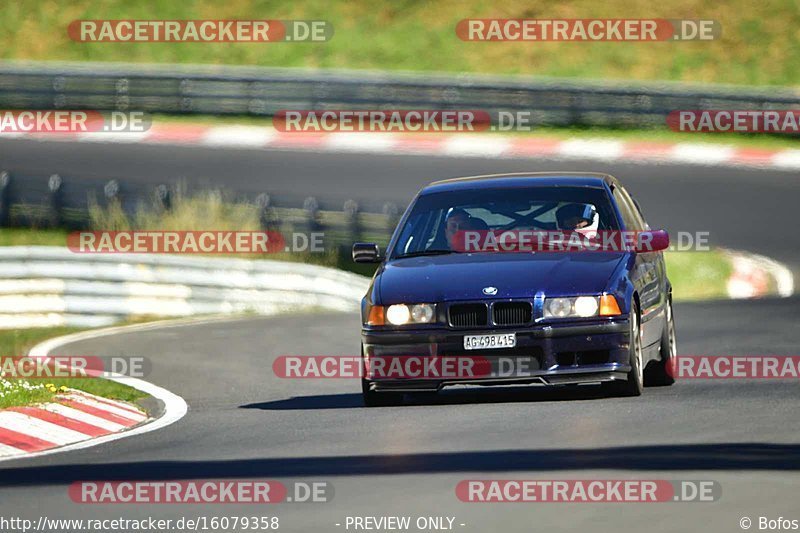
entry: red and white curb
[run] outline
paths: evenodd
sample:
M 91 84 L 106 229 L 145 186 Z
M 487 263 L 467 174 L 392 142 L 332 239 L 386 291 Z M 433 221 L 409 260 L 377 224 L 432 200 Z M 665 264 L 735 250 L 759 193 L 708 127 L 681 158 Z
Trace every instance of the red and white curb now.
M 146 414 L 130 404 L 103 398 L 83 392 L 71 390 L 63 394 L 56 395 L 52 402 L 22 407 L 12 407 L 0 411 L 0 458 L 9 458 L 53 449 L 128 430 L 150 420 Z
M 280 132 L 271 127 L 225 125 L 213 126 L 178 124 L 154 124 L 147 132 L 113 133 L 104 132 L 51 134 L 39 133 L 0 133 L 0 138 L 22 138 L 87 142 L 201 146 L 215 148 L 298 150 L 324 152 L 397 154 L 454 157 L 506 158 L 541 158 L 571 160 L 581 159 L 718 166 L 767 168 L 779 170 L 800 170 L 800 149 L 785 149 L 775 150 L 706 143 L 670 143 L 643 141 L 623 141 L 612 139 L 560 139 L 544 137 L 478 133 L 440 134 L 405 134 L 361 132 L 293 133 Z
M 34 445 L 24 449 L 18 440 L 16 445 L 0 437 L 0 461 L 15 460 L 88 448 L 120 439 L 155 431 L 168 426 L 182 419 L 188 411 L 188 406 L 183 398 L 165 389 L 141 379 L 118 375 L 103 378 L 132 387 L 149 395 L 163 405 L 162 413 L 157 419 L 150 418 L 130 405 L 72 391 L 65 397 L 67 402 L 57 401 L 64 407 L 54 407 L 50 403 L 35 408 L 55 413 L 43 415 L 46 419 L 31 416 L 30 412 L 5 415 L 6 411 L 0 411 L 0 428 L 4 428 L 2 420 L 6 418 L 18 421 L 24 416 L 30 426 L 39 428 L 39 435 L 33 434 L 28 436 L 56 446 L 34 450 Z M 225 319 L 229 317 L 215 317 L 211 319 L 182 319 L 99 329 L 75 333 L 47 340 L 33 347 L 28 354 L 32 357 L 46 357 L 66 344 L 118 334 L 153 329 L 162 329 Z M 54 424 L 54 420 L 64 421 L 61 417 L 68 418 L 65 413 L 70 413 L 69 426 Z M 90 436 L 88 426 L 109 432 Z M 17 428 L 8 430 L 18 432 Z
M 785 265 L 766 256 L 738 251 L 725 250 L 732 264 L 733 271 L 727 282 L 727 291 L 730 298 L 735 299 L 743 299 L 764 297 L 774 293 L 781 297 L 791 297 L 794 292 L 794 281 L 793 274 Z

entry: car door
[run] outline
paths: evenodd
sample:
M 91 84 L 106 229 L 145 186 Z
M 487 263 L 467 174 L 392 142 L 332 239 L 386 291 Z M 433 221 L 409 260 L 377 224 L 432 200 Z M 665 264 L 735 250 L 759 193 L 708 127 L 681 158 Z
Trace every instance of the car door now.
M 634 284 L 641 302 L 643 346 L 648 346 L 659 341 L 663 330 L 665 318 L 664 307 L 666 300 L 664 278 L 663 254 L 659 252 L 652 252 L 642 253 L 636 252 L 634 271 Z M 627 231 L 644 231 L 648 228 L 640 212 L 627 192 L 621 185 L 616 184 L 612 192 L 623 219 Z

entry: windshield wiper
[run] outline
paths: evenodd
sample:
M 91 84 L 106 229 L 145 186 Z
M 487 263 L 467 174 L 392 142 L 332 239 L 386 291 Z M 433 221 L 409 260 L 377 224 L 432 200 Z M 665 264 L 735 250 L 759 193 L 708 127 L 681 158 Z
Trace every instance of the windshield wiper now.
M 428 250 L 424 250 L 402 254 L 395 257 L 395 259 L 425 256 L 444 255 L 448 254 L 457 253 L 456 251 L 447 249 L 430 249 Z

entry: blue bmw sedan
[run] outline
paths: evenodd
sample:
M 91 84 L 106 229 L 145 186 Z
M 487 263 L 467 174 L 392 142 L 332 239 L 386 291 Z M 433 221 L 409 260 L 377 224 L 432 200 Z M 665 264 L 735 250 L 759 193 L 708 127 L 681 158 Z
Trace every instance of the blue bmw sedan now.
M 665 232 L 650 230 L 637 204 L 616 178 L 601 173 L 524 173 L 460 178 L 434 182 L 420 191 L 404 213 L 383 255 L 375 243 L 354 243 L 353 261 L 380 263 L 362 303 L 362 392 L 366 406 L 399 405 L 406 393 L 435 392 L 447 386 L 524 384 L 549 385 L 599 384 L 615 395 L 640 396 L 644 385 L 672 385 L 669 365 L 677 353 L 670 290 L 662 252 L 670 242 Z

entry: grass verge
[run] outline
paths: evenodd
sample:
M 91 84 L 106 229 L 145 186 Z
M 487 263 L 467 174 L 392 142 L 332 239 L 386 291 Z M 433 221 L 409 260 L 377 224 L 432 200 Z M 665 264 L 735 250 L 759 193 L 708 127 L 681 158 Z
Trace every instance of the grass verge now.
M 699 252 L 665 252 L 666 270 L 673 287 L 673 301 L 709 300 L 714 299 L 723 299 L 728 297 L 727 288 L 727 281 L 732 272 L 732 266 L 730 258 L 722 252 L 717 250 Z
M 654 3 L 648 0 L 626 0 L 550 2 L 523 0 L 507 0 L 501 3 L 478 0 L 443 0 L 436 2 L 406 0 L 378 3 L 369 0 L 288 2 L 277 0 L 212 0 L 131 2 L 126 0 L 77 0 L 58 2 L 32 1 L 6 3 L 0 23 L 0 58 L 38 60 L 111 61 L 154 63 L 190 63 L 292 67 L 384 69 L 515 74 L 543 76 L 691 81 L 759 85 L 797 85 L 800 81 L 800 32 L 800 11 L 792 0 L 771 0 L 762 3 L 740 0 L 712 3 L 702 0 Z M 326 20 L 335 27 L 332 40 L 321 43 L 212 43 L 72 42 L 66 30 L 73 19 L 165 19 L 287 19 Z M 722 27 L 721 36 L 714 40 L 651 42 L 467 42 L 458 39 L 454 29 L 460 20 L 471 18 L 535 19 L 618 18 L 623 15 L 627 19 L 654 18 L 714 19 Z
M 67 230 L 55 229 L 19 228 L 2 228 L 0 231 L 0 246 L 32 246 L 36 245 L 47 246 L 66 246 Z
M 136 404 L 149 395 L 131 387 L 102 378 L 68 378 L 25 380 L 6 380 L 0 376 L 0 409 L 10 407 L 44 403 L 52 400 L 62 387 L 78 390 L 106 398 L 124 401 Z M 11 330 L 0 330 L 0 357 L 16 357 L 26 353 L 38 343 L 51 338 L 81 331 L 81 328 L 59 327 Z

